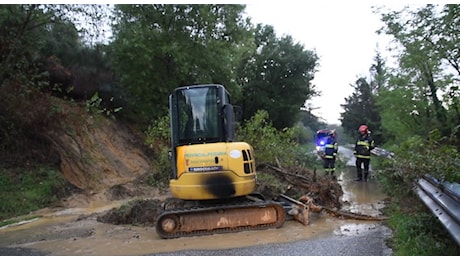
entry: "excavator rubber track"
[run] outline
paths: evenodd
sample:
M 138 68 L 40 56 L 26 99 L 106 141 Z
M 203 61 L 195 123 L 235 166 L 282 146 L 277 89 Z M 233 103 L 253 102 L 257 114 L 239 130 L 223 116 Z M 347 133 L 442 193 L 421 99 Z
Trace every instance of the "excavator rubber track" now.
M 232 204 L 202 205 L 189 208 L 166 210 L 158 217 L 156 225 L 156 230 L 161 238 L 167 239 L 191 236 L 197 236 L 245 231 L 278 228 L 282 226 L 286 220 L 286 212 L 281 204 L 273 201 L 257 200 L 248 199 L 242 203 L 240 200 Z

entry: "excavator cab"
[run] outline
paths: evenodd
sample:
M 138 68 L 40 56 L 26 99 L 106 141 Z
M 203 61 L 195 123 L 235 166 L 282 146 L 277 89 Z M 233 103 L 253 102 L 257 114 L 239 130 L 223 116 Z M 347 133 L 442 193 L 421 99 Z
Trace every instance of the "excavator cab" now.
M 235 108 L 230 102 L 230 96 L 228 92 L 222 85 L 213 84 L 179 87 L 169 96 L 171 133 L 171 155 L 173 170 L 170 180 L 170 189 L 174 197 L 187 200 L 203 200 L 234 197 L 250 194 L 254 191 L 256 183 L 255 165 L 253 148 L 249 144 L 242 142 L 234 142 L 235 124 Z

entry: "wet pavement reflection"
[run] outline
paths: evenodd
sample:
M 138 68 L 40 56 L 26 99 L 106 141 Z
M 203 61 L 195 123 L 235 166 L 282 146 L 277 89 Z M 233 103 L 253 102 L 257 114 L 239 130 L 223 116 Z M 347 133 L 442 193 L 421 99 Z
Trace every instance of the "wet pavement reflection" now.
M 357 182 L 353 180 L 356 178 L 356 171 L 354 167 L 347 167 L 340 175 L 338 178 L 344 193 L 342 197 L 343 205 L 343 210 L 366 215 L 375 216 L 381 215 L 381 211 L 384 206 L 383 201 L 386 196 L 383 192 L 376 178 L 372 177 L 366 182 Z

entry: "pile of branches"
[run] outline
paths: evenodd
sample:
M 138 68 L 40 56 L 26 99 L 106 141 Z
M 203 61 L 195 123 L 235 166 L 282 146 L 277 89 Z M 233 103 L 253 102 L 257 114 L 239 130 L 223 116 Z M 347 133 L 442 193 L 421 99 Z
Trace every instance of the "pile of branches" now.
M 310 170 L 300 167 L 284 167 L 265 164 L 263 167 L 264 171 L 267 171 L 276 176 L 279 182 L 286 187 L 284 192 L 278 195 L 280 200 L 287 200 L 296 205 L 296 212 L 293 214 L 295 219 L 306 225 L 310 224 L 308 217 L 310 211 L 319 213 L 323 211 L 332 216 L 344 219 L 353 219 L 375 221 L 381 221 L 386 219 L 386 217 L 377 217 L 351 212 L 346 212 L 341 210 L 342 207 L 340 198 L 343 194 L 342 186 L 338 183 L 336 179 L 323 173 L 317 174 L 316 169 Z M 266 192 L 271 189 L 269 187 L 262 185 L 261 193 L 267 196 L 275 196 Z
M 317 205 L 321 205 L 329 208 L 340 209 L 341 205 L 340 199 L 343 194 L 342 186 L 334 179 L 330 176 L 316 173 L 316 169 L 310 170 L 299 166 L 293 167 L 285 167 L 266 164 L 260 166 L 260 171 L 270 174 L 276 177 L 279 183 L 283 188 L 283 194 L 293 198 L 299 198 L 305 195 L 313 199 L 313 202 Z M 260 192 L 268 197 L 276 198 L 278 194 L 273 194 L 273 189 L 266 183 L 260 183 L 259 192 Z

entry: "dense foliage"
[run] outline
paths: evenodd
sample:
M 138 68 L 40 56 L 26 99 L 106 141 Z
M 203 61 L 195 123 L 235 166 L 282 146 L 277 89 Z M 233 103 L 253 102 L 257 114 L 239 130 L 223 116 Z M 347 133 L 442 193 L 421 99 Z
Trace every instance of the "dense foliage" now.
M 399 51 L 399 67 L 388 69 L 378 53 L 371 69 L 370 79 L 361 78 L 357 80 L 354 93 L 346 100 L 345 111 L 342 115 L 342 125 L 348 133 L 355 133 L 359 124 L 368 124 L 378 145 L 385 145 L 399 152 L 400 164 L 404 165 L 402 158 L 407 152 L 410 157 L 409 161 L 415 161 L 420 157 L 420 163 L 415 163 L 415 168 L 405 169 L 404 173 L 432 174 L 441 179 L 453 180 L 456 178 L 449 165 L 455 162 L 455 155 L 460 147 L 458 130 L 460 123 L 458 98 L 460 94 L 458 87 L 460 77 L 458 45 L 459 41 L 456 36 L 460 30 L 460 13 L 457 5 L 447 5 L 443 6 L 427 5 L 414 10 L 408 9 L 382 13 L 382 21 L 386 24 L 380 31 L 394 37 L 395 51 Z M 434 153 L 425 153 L 432 150 L 436 142 L 436 151 L 446 154 L 438 156 Z M 437 167 L 426 168 L 427 163 Z M 440 162 L 449 157 L 448 163 Z M 405 149 L 408 144 L 411 149 Z
M 81 103 L 90 112 L 102 113 L 135 124 L 142 131 L 146 131 L 150 125 L 167 114 L 167 97 L 173 88 L 185 85 L 204 83 L 221 83 L 230 91 L 234 104 L 249 104 L 249 100 L 256 97 L 258 101 L 251 104 L 244 116 L 247 120 L 259 109 L 269 109 L 271 122 L 279 128 L 291 127 L 297 124 L 302 105 L 316 93 L 310 84 L 317 61 L 316 55 L 295 42 L 289 37 L 277 38 L 272 28 L 259 25 L 255 27 L 248 18 L 243 18 L 244 5 L 116 5 L 111 7 L 103 5 L 51 5 L 19 4 L 15 5 L 0 5 L 1 18 L 0 43 L 0 98 L 9 101 L 0 107 L 0 158 L 15 157 L 20 164 L 30 153 L 30 142 L 50 143 L 43 131 L 61 122 L 54 116 L 61 108 L 53 103 L 50 95 Z M 254 83 L 261 74 L 279 75 L 270 81 L 260 85 Z M 314 125 L 319 119 L 304 111 L 309 118 L 307 124 Z M 276 106 L 267 107 L 263 101 L 276 98 Z M 113 35 L 108 39 L 103 32 L 109 27 Z M 256 66 L 265 62 L 277 65 L 260 68 Z M 19 156 L 10 156 L 12 150 Z M 275 50 L 276 56 L 270 54 Z
M 127 95 L 129 117 L 139 123 L 148 124 L 152 119 L 156 119 L 165 115 L 167 111 L 167 97 L 172 90 L 177 87 L 202 83 L 216 83 L 225 85 L 235 96 L 240 92 L 239 87 L 236 83 L 236 69 L 244 56 L 254 47 L 250 23 L 242 18 L 242 12 L 245 6 L 237 5 L 115 5 L 115 12 L 116 23 L 114 27 L 114 39 L 110 46 L 110 57 L 113 61 L 113 65 L 116 72 L 120 77 L 122 92 Z
M 291 127 L 300 120 L 301 109 L 306 101 L 318 94 L 311 82 L 313 80 L 317 65 L 318 58 L 315 52 L 304 49 L 302 45 L 294 43 L 293 39 L 289 36 L 285 36 L 280 39 L 276 37 L 273 27 L 269 26 L 262 26 L 259 24 L 256 29 L 256 33 L 255 40 L 257 49 L 254 49 L 254 53 L 243 62 L 241 67 L 240 78 L 241 84 L 243 88 L 243 100 L 242 105 L 244 113 L 244 119 L 248 120 L 259 110 L 264 110 L 268 112 L 270 120 L 275 128 L 280 130 L 286 127 Z
M 284 129 L 283 131 L 279 131 L 274 127 L 269 119 L 268 111 L 260 110 L 249 120 L 245 121 L 238 133 L 238 139 L 249 143 L 253 146 L 254 150 L 257 155 L 257 164 L 273 163 L 277 161 L 282 162 L 283 165 L 295 165 L 299 157 L 299 153 L 301 153 L 298 143 L 295 142 L 294 133 L 292 129 Z

